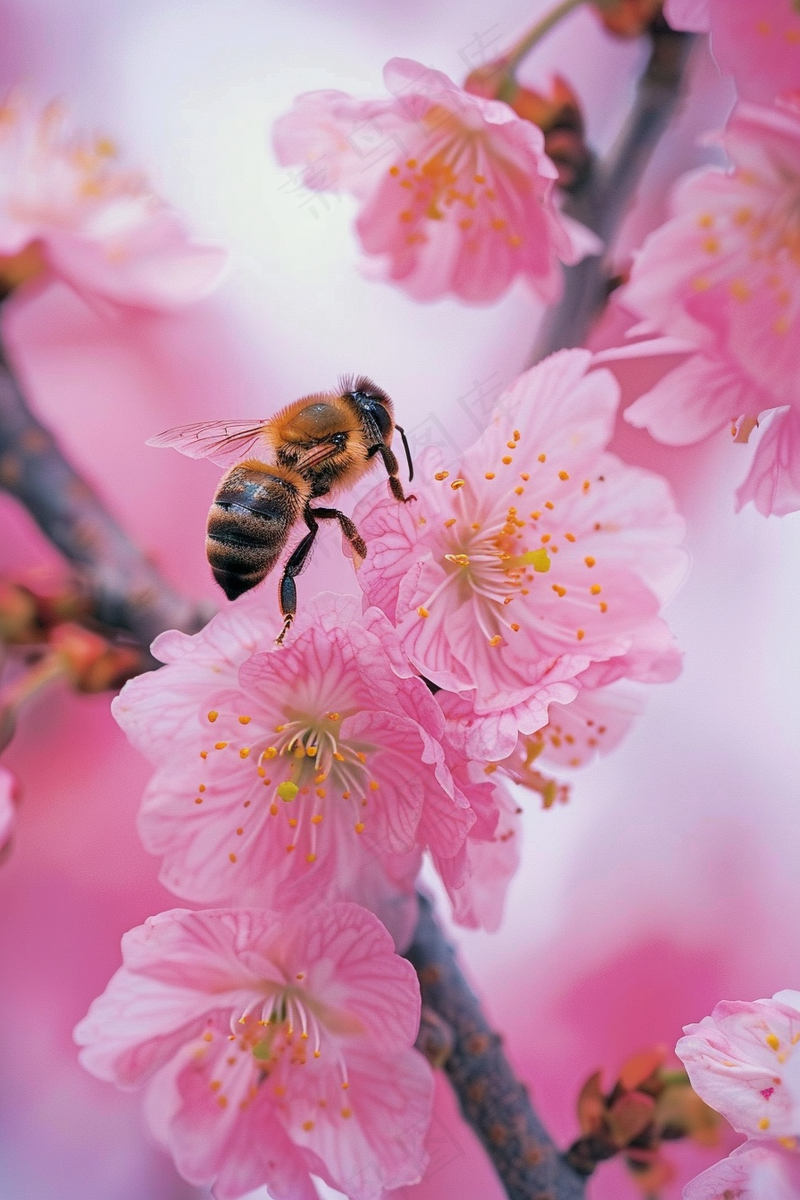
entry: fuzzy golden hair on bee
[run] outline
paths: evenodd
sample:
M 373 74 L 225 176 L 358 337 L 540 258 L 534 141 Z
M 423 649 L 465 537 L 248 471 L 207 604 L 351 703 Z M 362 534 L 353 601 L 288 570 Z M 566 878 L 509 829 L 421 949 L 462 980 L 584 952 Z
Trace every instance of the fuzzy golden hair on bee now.
M 392 401 L 386 392 L 367 376 L 346 374 L 339 377 L 338 384 L 341 396 L 348 396 L 358 392 L 377 399 L 391 410 L 392 406 Z
M 307 501 L 311 494 L 311 486 L 302 474 L 291 468 L 276 462 L 266 463 L 262 460 L 255 458 L 249 458 L 233 468 L 229 475 L 234 471 L 243 468 L 254 473 L 262 473 L 265 477 L 264 483 L 272 480 L 294 490 L 302 502 Z
M 268 420 L 264 429 L 264 438 L 280 459 L 280 452 L 294 445 L 308 448 L 343 433 L 354 433 L 361 427 L 356 411 L 344 396 L 329 392 L 308 395 L 285 407 Z M 285 459 L 288 465 L 294 464 Z

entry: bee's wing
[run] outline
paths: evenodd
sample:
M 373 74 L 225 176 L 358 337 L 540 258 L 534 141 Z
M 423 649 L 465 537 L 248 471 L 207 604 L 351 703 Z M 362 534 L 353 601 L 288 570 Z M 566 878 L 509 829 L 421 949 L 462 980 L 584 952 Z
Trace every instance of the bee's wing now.
M 174 448 L 186 456 L 196 459 L 208 458 L 219 466 L 229 467 L 247 458 L 257 444 L 264 441 L 265 419 L 251 420 L 207 421 L 171 429 L 147 441 L 147 445 L 161 448 L 168 447 Z

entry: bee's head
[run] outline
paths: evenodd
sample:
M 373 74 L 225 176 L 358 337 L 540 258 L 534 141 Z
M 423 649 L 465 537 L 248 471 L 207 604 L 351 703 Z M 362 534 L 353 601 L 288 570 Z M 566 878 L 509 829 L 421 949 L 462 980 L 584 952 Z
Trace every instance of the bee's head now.
M 363 414 L 371 417 L 377 426 L 383 441 L 389 441 L 394 425 L 392 411 L 392 403 L 387 393 L 367 377 L 360 376 L 355 378 L 345 376 L 339 380 L 342 395 L 347 397 L 358 409 Z

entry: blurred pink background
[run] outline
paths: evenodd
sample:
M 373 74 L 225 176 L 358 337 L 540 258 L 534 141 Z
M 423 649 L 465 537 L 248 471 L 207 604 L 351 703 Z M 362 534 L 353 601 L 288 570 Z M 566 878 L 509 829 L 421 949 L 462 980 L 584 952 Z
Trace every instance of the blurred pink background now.
M 0 0 L 0 82 L 68 101 L 81 128 L 110 135 L 203 235 L 231 246 L 233 263 L 218 294 L 178 316 L 110 316 L 94 312 L 60 286 L 20 302 L 5 316 L 4 335 L 37 409 L 135 537 L 178 588 L 218 600 L 202 554 L 203 529 L 218 469 L 144 446 L 146 438 L 174 424 L 207 417 L 263 415 L 348 371 L 371 373 L 389 392 L 417 447 L 434 440 L 454 451 L 478 434 L 484 405 L 526 365 L 541 312 L 521 285 L 490 309 L 470 309 L 449 301 L 416 307 L 399 292 L 359 278 L 349 199 L 309 194 L 271 158 L 268 128 L 297 92 L 321 86 L 377 94 L 385 59 L 406 54 L 460 77 L 516 37 L 546 5 L 539 2 L 304 0 L 290 6 L 270 0 Z M 565 1145 L 577 1134 L 574 1101 L 581 1082 L 600 1065 L 611 1075 L 629 1053 L 656 1041 L 673 1046 L 684 1023 L 701 1018 L 721 998 L 754 998 L 800 984 L 799 818 L 800 514 L 780 520 L 733 512 L 732 487 L 744 476 L 749 451 L 722 440 L 684 449 L 663 448 L 623 423 L 615 447 L 622 456 L 667 474 L 688 522 L 692 570 L 666 613 L 687 655 L 682 678 L 653 690 L 644 716 L 620 750 L 576 778 L 570 805 L 543 812 L 527 794 L 523 861 L 499 935 L 456 934 L 489 1011 L 553 1132 Z M 156 882 L 157 865 L 139 846 L 133 822 L 148 769 L 110 719 L 107 695 L 81 699 L 53 691 L 30 708 L 4 761 L 19 776 L 23 793 L 15 849 L 0 873 L 0 1195 L 7 1200 L 181 1200 L 195 1196 L 144 1132 L 138 1100 L 88 1078 L 77 1066 L 70 1031 L 118 964 L 121 932 L 175 902 Z M 607 147 L 624 117 L 645 47 L 611 40 L 587 11 L 567 20 L 524 69 L 534 86 L 558 67 L 584 98 L 593 144 Z M 621 242 L 620 260 L 662 214 L 668 181 L 700 159 L 694 138 L 725 118 L 731 92 L 702 51 L 694 63 L 692 95 L 653 163 Z M 492 1171 L 443 1083 L 431 1136 L 429 1178 L 397 1200 L 503 1200 Z M 0 497 L 0 572 L 10 574 L 49 560 L 50 553 L 27 517 Z M 322 586 L 356 590 L 331 530 L 301 582 L 301 600 Z M 624 1200 L 637 1194 L 617 1163 L 601 1168 L 588 1190 L 592 1200 Z M 680 1184 L 722 1154 L 681 1147 L 670 1150 Z M 630 362 L 619 373 L 631 399 L 647 367 Z M 614 342 L 622 324 L 611 314 L 597 341 Z

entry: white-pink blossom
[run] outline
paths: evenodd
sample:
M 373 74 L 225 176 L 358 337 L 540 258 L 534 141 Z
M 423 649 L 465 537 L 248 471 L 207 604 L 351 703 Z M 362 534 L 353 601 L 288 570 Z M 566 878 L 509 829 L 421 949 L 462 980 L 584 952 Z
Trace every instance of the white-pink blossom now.
M 727 1158 L 716 1164 L 686 1185 L 683 1192 L 683 1200 L 796 1200 L 800 1193 L 800 1155 L 797 1150 L 774 1141 L 749 1141 L 737 1149 Z
M 770 1000 L 719 1002 L 710 1015 L 698 1023 L 686 1026 L 675 1051 L 685 1064 L 692 1086 L 705 1102 L 722 1114 L 738 1131 L 755 1138 L 800 1137 L 800 1090 L 796 1078 L 800 1073 L 800 1058 L 797 1047 L 800 1042 L 800 991 L 786 990 L 778 993 Z
M 410 60 L 397 58 L 385 65 L 384 76 L 390 99 L 361 101 L 338 91 L 311 92 L 297 98 L 294 109 L 276 122 L 273 141 L 281 164 L 304 166 L 304 183 L 313 190 L 343 189 L 351 192 L 363 202 L 356 225 L 364 251 L 374 259 L 372 273 L 395 283 L 417 300 L 430 300 L 450 292 L 469 303 L 488 303 L 502 295 L 517 276 L 525 279 L 543 300 L 554 301 L 562 289 L 559 261 L 572 262 L 586 253 L 598 253 L 601 244 L 583 227 L 557 213 L 551 194 L 557 171 L 545 152 L 542 130 L 517 116 L 507 104 L 465 92 L 442 73 Z
M 0 281 L 15 284 L 38 276 L 57 275 L 82 295 L 150 309 L 170 308 L 201 297 L 218 281 L 226 256 L 220 248 L 191 239 L 177 213 L 158 197 L 141 174 L 117 166 L 115 146 L 107 139 L 80 139 L 73 134 L 62 106 L 52 104 L 39 113 L 20 95 L 13 95 L 0 105 Z

